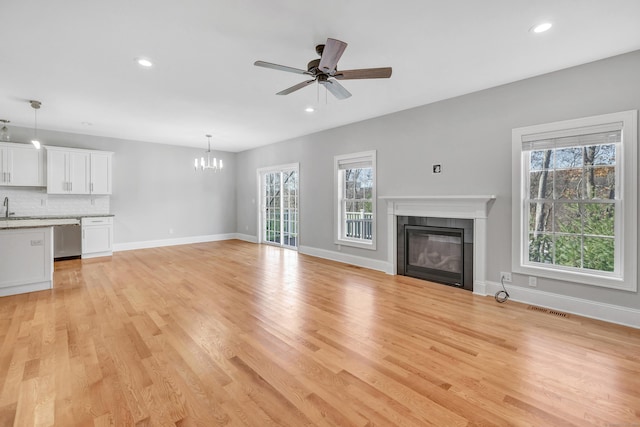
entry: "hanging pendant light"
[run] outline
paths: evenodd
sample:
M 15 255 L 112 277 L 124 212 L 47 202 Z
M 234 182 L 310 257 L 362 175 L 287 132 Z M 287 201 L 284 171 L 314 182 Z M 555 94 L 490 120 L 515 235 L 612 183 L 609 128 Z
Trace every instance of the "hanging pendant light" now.
M 194 169 L 197 170 L 214 169 L 212 170 L 216 171 L 223 168 L 223 164 L 222 159 L 218 162 L 216 158 L 211 159 L 210 139 L 212 135 L 208 134 L 204 136 L 206 136 L 208 141 L 208 148 L 206 152 L 206 162 L 204 156 L 199 159 L 195 157 L 194 165 Z
M 41 144 L 40 143 L 37 137 L 37 114 L 38 108 L 39 110 L 41 106 L 41 102 L 36 100 L 31 100 L 29 101 L 31 106 L 34 110 L 34 136 L 31 142 L 35 147 L 36 149 L 40 149 Z
M 0 119 L 0 123 L 2 123 L 2 127 L 0 130 L 0 141 L 5 142 L 11 141 L 10 140 L 10 134 L 7 125 L 11 121 L 3 119 Z

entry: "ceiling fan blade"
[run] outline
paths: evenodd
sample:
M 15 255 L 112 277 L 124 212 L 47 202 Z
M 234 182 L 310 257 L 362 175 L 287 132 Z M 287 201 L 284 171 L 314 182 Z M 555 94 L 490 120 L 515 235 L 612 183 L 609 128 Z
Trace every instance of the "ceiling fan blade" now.
M 389 78 L 392 73 L 392 67 L 384 67 L 382 68 L 369 68 L 365 69 L 343 70 L 337 71 L 333 77 L 340 80 L 357 79 L 366 79 L 385 78 Z
M 300 69 L 281 65 L 267 62 L 263 61 L 258 61 L 254 62 L 255 67 L 256 66 L 273 69 L 283 71 L 299 74 L 313 75 L 313 74 L 305 70 Z
M 319 69 L 323 72 L 332 75 L 335 71 L 338 62 L 343 53 L 347 46 L 347 43 L 334 39 L 328 38 L 325 44 L 324 48 L 319 65 Z
M 284 90 L 277 93 L 277 95 L 286 95 L 296 91 L 305 87 L 314 82 L 315 82 L 315 78 L 310 80 L 302 82 Z
M 334 95 L 337 99 L 342 100 L 348 98 L 352 96 L 352 94 L 344 88 L 341 84 L 336 81 L 332 80 L 320 80 L 319 83 L 326 87 L 326 89 Z

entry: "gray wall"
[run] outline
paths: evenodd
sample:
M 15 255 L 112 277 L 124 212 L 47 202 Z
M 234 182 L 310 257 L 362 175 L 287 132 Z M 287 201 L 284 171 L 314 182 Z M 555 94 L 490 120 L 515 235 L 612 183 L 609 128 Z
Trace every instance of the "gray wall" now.
M 58 132 L 39 130 L 37 135 L 44 145 L 101 150 L 114 152 L 113 165 L 113 194 L 110 201 L 111 213 L 115 214 L 114 222 L 114 242 L 118 244 L 187 237 L 232 233 L 236 231 L 235 170 L 235 154 L 226 152 L 211 152 L 218 158 L 222 158 L 225 166 L 223 172 L 194 171 L 193 164 L 194 159 L 203 155 L 207 145 L 200 149 Z M 30 141 L 32 130 L 12 127 L 12 142 Z
M 237 157 L 237 196 L 238 232 L 256 235 L 257 193 L 256 168 L 300 161 L 300 245 L 332 251 L 339 250 L 333 242 L 333 155 L 374 149 L 378 152 L 377 161 L 378 196 L 463 195 L 497 195 L 497 200 L 491 209 L 488 221 L 487 279 L 498 282 L 500 271 L 511 271 L 511 130 L 517 127 L 640 108 L 640 50 L 631 53 L 447 100 L 378 118 L 239 153 Z M 538 290 L 630 307 L 640 307 L 640 298 L 638 294 L 539 278 Z M 376 251 L 342 247 L 342 252 L 379 260 L 386 260 L 386 204 L 379 200 L 377 208 L 378 220 L 377 226 L 378 242 Z M 430 174 L 433 162 L 443 164 L 443 173 L 439 175 Z M 514 285 L 525 285 L 525 278 L 514 275 Z

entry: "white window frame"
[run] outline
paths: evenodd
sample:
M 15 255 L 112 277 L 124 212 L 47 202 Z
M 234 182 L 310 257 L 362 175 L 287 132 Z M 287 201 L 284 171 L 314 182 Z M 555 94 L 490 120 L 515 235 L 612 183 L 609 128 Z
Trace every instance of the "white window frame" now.
M 377 230 L 377 218 L 376 189 L 377 185 L 376 180 L 376 150 L 334 156 L 334 243 L 338 245 L 342 245 L 372 250 L 376 250 Z M 372 240 L 348 238 L 344 236 L 343 221 L 344 214 L 341 201 L 343 196 L 342 191 L 342 183 L 340 165 L 351 162 L 355 165 L 370 163 L 372 170 Z
M 513 129 L 512 134 L 512 271 L 516 273 L 609 288 L 637 292 L 637 213 L 638 155 L 637 110 L 620 112 Z M 529 165 L 525 163 L 529 158 L 522 149 L 523 141 L 570 136 L 584 134 L 587 128 L 605 127 L 619 123 L 622 136 L 621 143 L 617 144 L 616 157 L 616 216 L 615 232 L 617 269 L 613 273 L 597 272 L 554 265 L 532 263 L 528 262 L 528 228 L 525 201 L 529 190 L 527 186 Z

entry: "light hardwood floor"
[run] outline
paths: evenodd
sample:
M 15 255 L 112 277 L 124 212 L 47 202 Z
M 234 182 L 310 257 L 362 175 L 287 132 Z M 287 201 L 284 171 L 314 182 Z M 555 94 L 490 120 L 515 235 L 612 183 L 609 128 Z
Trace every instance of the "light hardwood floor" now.
M 56 263 L 55 289 L 0 299 L 0 426 L 152 426 L 233 425 L 266 426 L 340 425 L 419 426 L 512 425 L 640 426 L 640 331 L 575 316 L 565 318 L 532 310 L 512 301 L 502 304 L 455 288 L 339 264 L 264 245 L 228 241 L 115 253 L 111 258 Z

